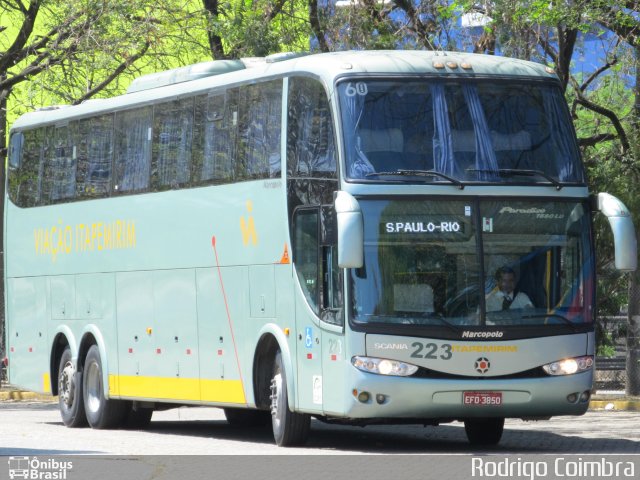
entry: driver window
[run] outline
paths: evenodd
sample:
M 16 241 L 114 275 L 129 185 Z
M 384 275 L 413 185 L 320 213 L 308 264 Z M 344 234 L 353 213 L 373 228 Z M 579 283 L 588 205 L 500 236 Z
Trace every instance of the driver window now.
M 316 208 L 306 208 L 302 209 L 297 209 L 294 214 L 294 234 L 292 250 L 295 269 L 297 273 L 299 281 L 308 303 L 314 312 L 318 313 L 319 281 L 318 283 L 319 271 L 319 210 Z

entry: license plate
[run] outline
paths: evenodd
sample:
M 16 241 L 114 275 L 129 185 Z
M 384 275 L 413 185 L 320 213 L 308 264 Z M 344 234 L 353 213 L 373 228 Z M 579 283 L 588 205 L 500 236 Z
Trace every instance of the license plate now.
M 488 392 L 490 391 L 472 392 L 468 391 L 463 393 L 463 405 L 480 406 L 498 406 L 502 404 L 502 392 Z

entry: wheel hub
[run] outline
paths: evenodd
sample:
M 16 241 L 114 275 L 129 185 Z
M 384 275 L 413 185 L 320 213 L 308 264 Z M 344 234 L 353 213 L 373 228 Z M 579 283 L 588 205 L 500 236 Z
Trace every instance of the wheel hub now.
M 271 393 L 270 397 L 271 403 L 270 409 L 272 417 L 278 421 L 278 415 L 280 399 L 281 393 L 282 377 L 279 373 L 272 378 L 270 387 Z
M 75 383 L 74 381 L 75 369 L 72 362 L 67 362 L 64 367 L 61 373 L 59 381 L 59 396 L 68 407 L 72 407 L 75 394 Z

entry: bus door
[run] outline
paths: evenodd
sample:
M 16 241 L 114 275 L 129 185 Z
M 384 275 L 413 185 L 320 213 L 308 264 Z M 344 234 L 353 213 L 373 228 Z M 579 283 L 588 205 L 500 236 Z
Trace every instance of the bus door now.
M 322 332 L 319 319 L 320 305 L 321 266 L 320 243 L 320 209 L 316 207 L 303 207 L 295 210 L 293 218 L 293 262 L 302 295 L 295 295 L 296 333 L 297 346 L 296 350 L 297 378 L 296 407 L 307 412 L 313 412 L 322 413 Z M 298 291 L 297 286 L 293 287 Z
M 298 208 L 294 215 L 294 262 L 298 278 L 304 297 L 296 295 L 296 304 L 298 399 L 300 408 L 338 414 L 344 410 L 343 394 L 345 350 L 344 341 L 343 276 L 337 260 L 337 240 L 335 232 L 335 211 L 333 206 Z

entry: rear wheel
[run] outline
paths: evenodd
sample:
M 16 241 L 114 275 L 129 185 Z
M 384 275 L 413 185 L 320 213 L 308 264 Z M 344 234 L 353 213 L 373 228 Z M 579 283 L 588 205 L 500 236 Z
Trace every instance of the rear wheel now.
M 288 407 L 288 403 L 286 375 L 280 350 L 275 356 L 274 368 L 271 383 L 271 409 L 272 427 L 275 441 L 278 446 L 294 446 L 306 443 L 310 429 L 310 415 L 292 412 Z
M 87 421 L 84 406 L 82 392 L 82 372 L 77 371 L 72 361 L 72 356 L 70 348 L 68 346 L 63 352 L 60 360 L 58 372 L 58 391 L 59 407 L 62 419 L 65 425 L 72 428 L 87 426 Z
M 99 350 L 97 346 L 93 345 L 89 350 L 86 357 L 83 375 L 83 391 L 85 410 L 88 423 L 92 428 L 101 429 L 113 428 L 121 425 L 127 413 L 127 403 L 123 401 L 106 399 L 104 395 L 103 374 Z
M 479 418 L 475 419 L 468 419 L 464 421 L 465 429 L 467 436 L 469 442 L 474 445 L 495 445 L 499 443 L 503 434 L 504 422 L 504 418 Z

